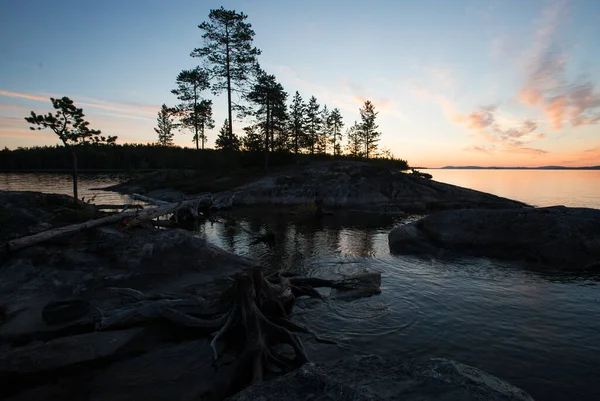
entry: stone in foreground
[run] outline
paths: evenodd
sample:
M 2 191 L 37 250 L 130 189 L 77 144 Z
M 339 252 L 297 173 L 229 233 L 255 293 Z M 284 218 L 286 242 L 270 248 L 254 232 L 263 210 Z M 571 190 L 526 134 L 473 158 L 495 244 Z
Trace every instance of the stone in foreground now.
M 472 367 L 446 359 L 422 359 L 407 362 L 396 358 L 387 360 L 374 356 L 359 356 L 342 359 L 333 363 L 321 364 L 309 363 L 294 372 L 275 380 L 254 385 L 237 394 L 231 401 L 312 400 L 367 401 L 390 400 L 415 401 L 419 400 L 440 401 L 521 401 L 533 400 L 527 393 L 497 378 Z
M 600 210 L 585 208 L 569 208 L 562 206 L 551 207 L 514 210 L 466 210 L 446 211 L 428 216 L 418 221 L 395 228 L 389 235 L 390 252 L 397 254 L 409 254 L 441 256 L 448 252 L 453 253 L 529 262 L 544 268 L 580 271 L 600 268 Z

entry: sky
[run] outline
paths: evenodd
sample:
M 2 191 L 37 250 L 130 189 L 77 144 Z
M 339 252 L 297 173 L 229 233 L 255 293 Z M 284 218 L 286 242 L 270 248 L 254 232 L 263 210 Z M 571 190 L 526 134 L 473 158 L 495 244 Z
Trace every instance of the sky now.
M 379 146 L 415 166 L 438 167 L 449 165 L 515 166 L 563 165 L 568 166 L 600 166 L 600 0 L 345 0 L 256 0 L 224 1 L 202 0 L 103 0 L 0 0 L 0 147 L 14 148 L 58 144 L 58 138 L 50 131 L 30 131 L 24 119 L 32 109 L 38 113 L 51 111 L 50 97 L 68 96 L 83 108 L 91 127 L 119 137 L 118 142 L 155 143 L 156 115 L 162 104 L 175 105 L 178 100 L 171 94 L 177 73 L 200 64 L 189 52 L 202 45 L 200 23 L 207 20 L 210 9 L 222 7 L 246 13 L 255 33 L 254 44 L 263 51 L 259 59 L 262 68 L 275 76 L 292 98 L 296 90 L 307 100 L 314 95 L 322 106 L 340 109 L 347 128 L 360 118 L 359 109 L 367 98 L 375 105 L 381 138 Z M 214 101 L 215 130 L 208 132 L 208 146 L 212 146 L 227 112 L 226 95 L 205 95 Z M 192 134 L 188 131 L 175 134 L 176 145 L 192 146 Z M 240 133 L 248 121 L 234 121 L 234 131 Z

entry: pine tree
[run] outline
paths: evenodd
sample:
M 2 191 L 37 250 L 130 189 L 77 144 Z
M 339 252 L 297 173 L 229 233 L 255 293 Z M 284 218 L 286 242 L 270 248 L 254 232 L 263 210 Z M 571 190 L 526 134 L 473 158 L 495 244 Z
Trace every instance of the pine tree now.
M 74 202 L 78 201 L 78 162 L 75 147 L 82 144 L 114 144 L 117 138 L 116 136 L 110 136 L 106 137 L 101 135 L 101 131 L 95 130 L 89 128 L 89 122 L 84 119 L 85 116 L 82 109 L 75 106 L 73 100 L 67 97 L 63 97 L 60 99 L 50 98 L 51 103 L 56 111 L 55 114 L 39 115 L 32 111 L 30 113 L 30 117 L 25 117 L 26 121 L 33 125 L 30 130 L 41 130 L 49 128 L 57 135 L 67 150 L 71 153 L 73 164 L 72 176 Z
M 158 113 L 157 122 L 157 127 L 153 129 L 158 135 L 158 144 L 161 146 L 172 146 L 173 144 L 174 131 L 176 125 L 172 117 L 173 113 L 173 110 L 168 108 L 164 103 L 161 109 Z
M 329 141 L 331 129 L 330 126 L 330 121 L 329 119 L 330 113 L 326 105 L 324 105 L 320 117 L 321 123 L 319 127 L 319 131 L 317 135 L 316 142 L 316 147 L 317 153 L 322 154 L 327 154 L 327 144 Z
M 297 155 L 305 142 L 307 142 L 305 138 L 305 107 L 303 100 L 298 91 L 296 91 L 291 105 L 290 106 L 290 128 L 292 140 L 292 147 L 295 154 Z
M 346 133 L 347 143 L 347 148 L 348 154 L 354 157 L 362 157 L 363 143 L 362 137 L 360 132 L 361 128 L 360 124 L 355 121 L 353 125 L 347 129 Z
M 261 52 L 256 47 L 252 47 L 254 33 L 250 24 L 245 22 L 248 16 L 243 13 L 238 13 L 234 10 L 226 10 L 222 7 L 218 9 L 212 9 L 209 14 L 209 21 L 201 23 L 199 27 L 203 32 L 204 46 L 193 50 L 191 54 L 192 57 L 202 57 L 210 67 L 210 74 L 213 80 L 212 91 L 217 94 L 227 90 L 228 110 L 228 134 L 233 139 L 232 120 L 232 108 L 235 106 L 232 101 L 232 92 L 236 91 L 239 93 L 243 92 L 243 88 L 247 83 L 249 76 L 258 69 L 257 57 Z
M 321 106 L 317 103 L 317 99 L 313 96 L 309 99 L 309 103 L 305 106 L 306 114 L 305 112 L 306 118 L 305 122 L 307 135 L 306 140 L 307 140 L 306 147 L 310 149 L 310 153 L 311 155 L 315 153 L 315 146 L 317 142 L 317 139 L 321 122 L 320 107 Z
M 261 128 L 257 125 L 252 125 L 243 128 L 245 135 L 242 139 L 242 144 L 244 150 L 249 152 L 258 153 L 263 150 L 263 141 L 262 136 L 259 132 Z
M 272 141 L 272 151 L 280 151 L 287 152 L 291 149 L 292 145 L 290 141 L 289 122 L 289 116 L 287 112 L 287 108 L 284 101 L 280 103 L 276 104 L 273 110 L 273 132 L 277 134 Z
M 268 169 L 268 160 L 269 150 L 273 151 L 274 145 L 274 137 L 275 125 L 278 119 L 282 119 L 285 114 L 285 102 L 287 98 L 287 94 L 280 83 L 276 82 L 275 76 L 267 74 L 263 71 L 260 71 L 257 78 L 257 82 L 245 98 L 259 106 L 259 108 L 255 111 L 255 115 L 261 126 L 263 127 L 265 159 L 265 169 Z
M 177 96 L 181 103 L 176 106 L 176 114 L 180 117 L 181 127 L 189 129 L 194 133 L 193 140 L 196 144 L 196 149 L 199 149 L 199 142 L 202 141 L 202 149 L 204 149 L 205 139 L 205 129 L 210 129 L 214 128 L 214 122 L 212 118 L 212 101 L 201 98 L 201 92 L 208 89 L 210 85 L 208 71 L 199 67 L 189 70 L 184 70 L 179 73 L 176 80 L 177 88 L 170 91 Z
M 342 129 L 344 125 L 340 111 L 338 108 L 334 108 L 330 115 L 329 119 L 329 123 L 331 130 L 331 140 L 333 148 L 333 154 L 339 156 L 341 153 Z
M 359 130 L 364 147 L 365 156 L 368 160 L 370 153 L 372 156 L 377 149 L 379 138 L 381 133 L 376 131 L 378 127 L 374 122 L 379 112 L 375 112 L 374 106 L 368 99 L 362 108 L 360 108 L 361 122 Z
M 236 135 L 230 136 L 228 131 L 229 123 L 226 118 L 222 127 L 219 131 L 218 137 L 215 142 L 215 148 L 220 150 L 239 151 L 241 144 L 239 137 Z

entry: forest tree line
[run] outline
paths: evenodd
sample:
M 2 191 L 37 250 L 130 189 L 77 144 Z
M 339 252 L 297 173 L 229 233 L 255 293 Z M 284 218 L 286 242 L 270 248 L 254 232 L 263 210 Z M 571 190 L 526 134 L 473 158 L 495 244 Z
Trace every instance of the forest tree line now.
M 117 136 L 104 136 L 101 132 L 90 127 L 81 108 L 77 108 L 69 97 L 50 98 L 55 111 L 42 116 L 33 111 L 25 119 L 33 130 L 51 129 L 58 137 L 65 147 L 40 147 L 1 151 L 0 168 L 4 170 L 36 170 L 72 168 L 75 199 L 77 195 L 77 169 L 117 169 L 196 168 L 225 165 L 231 167 L 263 165 L 266 170 L 268 166 L 332 159 L 377 159 L 401 169 L 408 168 L 406 161 L 395 159 L 388 150 L 378 149 L 380 134 L 376 120 L 378 114 L 372 102 L 367 99 L 359 110 L 360 119 L 352 124 L 345 124 L 339 109 L 320 104 L 314 95 L 306 102 L 297 90 L 288 105 L 288 94 L 274 76 L 261 69 L 258 58 L 262 51 L 253 46 L 254 30 L 246 21 L 247 15 L 222 8 L 210 10 L 209 19 L 198 26 L 202 30 L 203 46 L 192 50 L 191 56 L 200 59 L 200 66 L 179 72 L 175 80 L 176 88 L 171 91 L 177 98 L 179 103 L 171 107 L 163 104 L 158 114 L 157 125 L 154 129 L 159 140 L 153 145 L 116 144 Z M 216 94 L 227 93 L 227 116 L 216 139 L 215 149 L 206 149 L 206 131 L 214 128 L 212 102 L 206 94 Z M 191 131 L 196 149 L 173 147 L 175 130 Z M 234 114 L 238 120 L 247 122 L 242 135 L 233 133 L 232 123 Z M 71 156 L 70 163 L 62 150 L 66 149 Z
M 199 150 L 174 146 L 167 147 L 154 144 L 80 144 L 74 146 L 79 161 L 78 165 L 80 170 L 118 170 L 122 171 L 146 169 L 201 169 L 210 168 L 225 171 L 238 168 L 263 168 L 264 158 L 262 153 L 243 151 L 228 153 L 213 149 Z M 21 148 L 11 150 L 7 148 L 0 150 L 0 171 L 16 171 L 31 170 L 35 171 L 54 170 L 62 170 L 67 171 L 72 169 L 72 163 L 68 153 L 62 145 Z M 313 161 L 348 160 L 357 160 L 357 158 L 347 155 L 336 156 L 324 154 L 318 155 L 300 154 L 296 157 L 293 153 L 276 151 L 270 155 L 272 166 L 284 166 L 294 164 L 307 164 Z M 374 158 L 369 162 L 407 171 L 408 167 L 406 160 Z
M 166 146 L 172 145 L 175 130 L 191 131 L 197 149 L 205 149 L 206 131 L 215 127 L 211 100 L 207 98 L 207 94 L 217 95 L 225 92 L 227 96 L 228 117 L 222 124 L 215 142 L 215 149 L 230 151 L 246 151 L 264 154 L 265 167 L 269 165 L 269 155 L 276 152 L 299 154 L 321 155 L 328 154 L 336 156 L 344 154 L 357 158 L 370 158 L 378 156 L 393 158 L 389 151 L 380 149 L 378 144 L 381 134 L 376 123 L 377 112 L 373 103 L 367 99 L 359 111 L 359 119 L 351 124 L 344 122 L 339 109 L 320 104 L 314 95 L 306 101 L 297 90 L 288 105 L 289 95 L 275 76 L 263 70 L 257 59 L 262 52 L 253 45 L 254 32 L 251 25 L 246 22 L 247 14 L 221 8 L 210 11 L 208 20 L 198 26 L 202 30 L 203 46 L 192 50 L 191 56 L 200 60 L 200 65 L 192 69 L 180 71 L 176 79 L 176 88 L 172 90 L 180 103 L 170 108 L 164 104 L 158 114 L 157 124 L 158 144 Z M 233 132 L 232 123 L 234 114 L 238 119 L 248 122 L 239 136 Z

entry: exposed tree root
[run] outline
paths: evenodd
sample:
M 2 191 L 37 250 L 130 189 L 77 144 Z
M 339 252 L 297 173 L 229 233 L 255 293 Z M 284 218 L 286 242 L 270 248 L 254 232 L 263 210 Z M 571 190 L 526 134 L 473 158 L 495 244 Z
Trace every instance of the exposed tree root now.
M 274 274 L 265 279 L 260 269 L 254 268 L 239 274 L 232 280 L 233 284 L 215 301 L 208 301 L 201 297 L 166 294 L 146 294 L 130 288 L 110 288 L 114 293 L 130 298 L 133 302 L 105 316 L 98 322 L 97 329 L 102 330 L 138 324 L 153 320 L 162 319 L 186 327 L 203 328 L 215 333 L 210 344 L 215 362 L 219 359 L 218 344 L 223 343 L 226 347 L 234 340 L 239 354 L 236 360 L 240 376 L 231 380 L 244 383 L 261 381 L 268 372 L 287 372 L 306 363 L 308 359 L 301 341 L 295 333 L 305 333 L 311 335 L 316 341 L 329 344 L 335 344 L 333 340 L 325 339 L 303 326 L 290 320 L 292 310 L 296 297 L 305 295 L 325 299 L 314 287 L 329 287 L 341 290 L 369 290 L 364 293 L 371 296 L 373 286 L 379 287 L 380 273 L 369 273 L 342 280 L 327 280 Z M 290 351 L 285 352 L 285 346 L 291 347 Z

